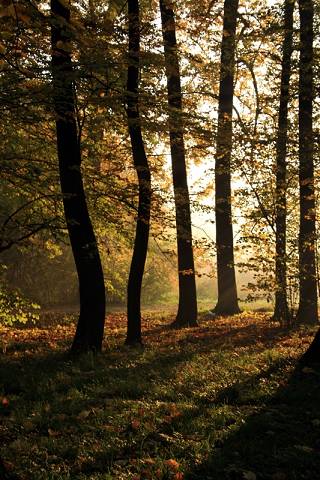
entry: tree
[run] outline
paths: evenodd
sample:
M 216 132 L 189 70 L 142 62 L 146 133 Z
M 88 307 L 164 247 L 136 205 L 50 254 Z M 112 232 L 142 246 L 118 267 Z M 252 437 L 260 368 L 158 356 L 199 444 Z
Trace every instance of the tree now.
M 167 84 L 168 99 L 169 129 L 174 195 L 176 218 L 179 288 L 179 305 L 176 319 L 172 326 L 179 327 L 197 325 L 197 305 L 194 262 L 192 240 L 191 217 L 186 165 L 183 126 L 182 96 L 179 64 L 177 47 L 175 18 L 171 0 L 160 0 L 160 6 Z
M 215 208 L 216 230 L 217 268 L 218 300 L 213 312 L 218 315 L 230 315 L 239 313 L 234 261 L 233 231 L 231 205 L 231 167 L 232 141 L 232 119 L 234 88 L 235 42 L 238 6 L 238 0 L 224 0 L 224 10 L 223 29 L 221 49 L 220 84 L 219 94 L 218 121 L 215 174 Z
M 289 93 L 291 69 L 291 60 L 293 48 L 293 22 L 294 0 L 284 0 L 284 32 L 281 73 L 280 99 L 278 119 L 278 130 L 276 148 L 276 203 L 275 207 L 276 213 L 276 235 L 275 282 L 276 286 L 275 297 L 275 305 L 273 319 L 278 322 L 283 326 L 288 326 L 290 322 L 289 310 L 287 300 L 286 235 L 287 201 L 286 202 L 287 179 L 287 167 L 286 163 L 287 147 L 288 117 L 288 111 Z
M 128 0 L 129 38 L 129 61 L 127 77 L 127 112 L 129 133 L 131 141 L 133 158 L 134 164 L 138 178 L 139 188 L 138 214 L 137 219 L 133 253 L 128 282 L 127 299 L 127 307 L 128 323 L 126 343 L 128 344 L 141 343 L 141 290 L 144 271 L 148 248 L 150 217 L 151 195 L 151 176 L 142 136 L 140 115 L 139 110 L 139 74 L 140 52 L 140 33 L 139 0 Z
M 305 323 L 314 324 L 318 322 L 316 269 L 315 248 L 316 233 L 315 214 L 314 164 L 313 159 L 314 148 L 313 129 L 313 39 L 313 0 L 299 0 L 300 26 L 300 48 L 299 71 L 299 177 L 300 199 L 300 221 L 299 244 L 299 305 L 296 319 L 297 323 Z
M 88 211 L 81 172 L 81 154 L 77 129 L 73 83 L 73 67 L 71 57 L 71 49 L 72 29 L 70 23 L 70 10 L 62 0 L 51 0 L 51 23 L 53 99 L 56 118 L 56 126 L 60 179 L 66 221 L 79 281 L 80 305 L 80 312 L 76 332 L 71 351 L 77 353 L 91 350 L 100 351 L 102 347 L 105 315 L 105 293 L 103 273 L 96 240 Z

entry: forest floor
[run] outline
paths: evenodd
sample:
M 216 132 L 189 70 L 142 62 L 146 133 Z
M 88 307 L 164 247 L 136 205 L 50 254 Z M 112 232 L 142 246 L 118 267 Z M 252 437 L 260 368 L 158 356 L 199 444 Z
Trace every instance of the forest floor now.
M 307 347 L 315 329 L 301 328 L 288 331 L 279 329 L 266 313 L 245 313 L 231 318 L 210 320 L 200 317 L 200 327 L 176 331 L 169 328 L 170 317 L 165 314 L 148 312 L 143 321 L 145 348 L 136 349 L 124 346 L 125 330 L 125 315 L 116 312 L 107 319 L 104 353 L 98 356 L 86 355 L 73 362 L 66 354 L 74 331 L 74 324 L 69 317 L 50 318 L 50 325 L 44 323 L 37 327 L 11 328 L 0 327 L 0 453 L 8 468 L 22 479 L 35 480 L 97 479 L 220 480 L 254 479 L 293 480 L 320 478 L 320 372 L 307 368 L 296 372 L 296 360 Z

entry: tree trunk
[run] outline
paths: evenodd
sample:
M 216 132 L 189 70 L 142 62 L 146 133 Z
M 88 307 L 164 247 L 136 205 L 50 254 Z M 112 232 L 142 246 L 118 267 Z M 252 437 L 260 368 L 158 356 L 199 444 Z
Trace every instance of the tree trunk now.
M 231 171 L 232 135 L 232 119 L 234 88 L 235 42 L 238 6 L 239 0 L 224 0 L 224 15 L 221 51 L 220 83 L 219 98 L 217 139 L 215 173 L 215 206 L 216 228 L 217 268 L 218 298 L 217 304 L 214 309 L 214 313 L 218 315 L 230 315 L 239 313 L 234 261 L 233 233 L 231 205 Z
M 317 324 L 318 320 L 315 248 L 316 231 L 315 224 L 315 202 L 314 179 L 313 150 L 313 124 L 312 119 L 313 103 L 313 0 L 299 0 L 300 24 L 300 50 L 299 73 L 299 175 L 300 197 L 300 223 L 299 246 L 299 279 L 300 285 L 299 294 L 299 306 L 296 319 L 297 323 Z
M 169 114 L 169 127 L 173 182 L 176 217 L 178 264 L 179 286 L 179 304 L 177 316 L 173 326 L 180 327 L 197 325 L 197 305 L 195 275 L 192 240 L 191 217 L 190 204 L 187 177 L 183 131 L 182 95 L 176 37 L 175 20 L 171 0 L 160 0 L 160 5 L 167 83 Z
M 294 1 L 290 0 L 284 0 L 284 31 L 283 50 L 281 80 L 279 113 L 278 120 L 278 134 L 276 148 L 276 238 L 275 279 L 276 283 L 275 302 L 275 306 L 273 320 L 279 322 L 282 327 L 290 326 L 290 317 L 287 299 L 287 282 L 286 259 L 286 218 L 287 214 L 286 193 L 287 167 L 286 163 L 287 147 L 288 115 L 288 109 L 291 67 L 291 60 L 293 48 L 293 21 Z
M 129 62 L 127 78 L 127 112 L 129 133 L 131 141 L 134 165 L 138 176 L 139 192 L 138 215 L 136 226 L 136 230 L 133 253 L 128 282 L 127 314 L 128 318 L 127 333 L 126 344 L 133 344 L 142 343 L 141 334 L 141 292 L 144 269 L 147 255 L 149 234 L 151 197 L 151 176 L 147 158 L 142 137 L 140 116 L 139 111 L 139 73 L 140 37 L 139 0 L 128 0 L 129 34 Z
M 80 314 L 72 348 L 73 354 L 88 351 L 101 351 L 102 345 L 105 316 L 105 293 L 103 273 L 96 240 L 88 212 L 81 172 L 81 155 L 76 122 L 73 83 L 73 69 L 70 51 L 70 41 L 72 34 L 70 26 L 70 11 L 63 0 L 51 0 L 52 28 L 52 62 L 53 96 L 56 119 L 57 140 L 60 180 L 66 221 L 79 281 L 80 305 Z

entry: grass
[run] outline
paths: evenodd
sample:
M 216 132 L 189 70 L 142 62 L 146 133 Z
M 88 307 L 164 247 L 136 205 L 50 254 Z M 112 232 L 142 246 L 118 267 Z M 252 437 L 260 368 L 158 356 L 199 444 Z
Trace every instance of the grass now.
M 206 320 L 204 315 L 199 328 L 174 332 L 167 327 L 172 318 L 158 311 L 146 313 L 144 321 L 145 348 L 135 349 L 123 345 L 125 334 L 125 317 L 115 312 L 107 321 L 104 353 L 98 356 L 86 355 L 73 362 L 66 353 L 74 330 L 74 324 L 66 319 L 38 328 L 0 328 L 0 397 L 1 403 L 0 452 L 8 467 L 22 478 L 33 480 L 100 479 L 221 480 L 254 479 L 294 480 L 318 478 L 320 467 L 320 393 L 318 372 L 308 369 L 295 373 L 296 360 L 306 348 L 314 332 L 307 328 L 285 331 L 271 323 L 266 313 L 253 314 L 249 312 L 227 319 Z

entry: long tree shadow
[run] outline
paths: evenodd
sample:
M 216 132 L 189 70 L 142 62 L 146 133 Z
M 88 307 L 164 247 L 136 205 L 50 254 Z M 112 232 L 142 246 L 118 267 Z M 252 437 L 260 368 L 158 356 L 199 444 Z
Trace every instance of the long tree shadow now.
M 189 480 L 208 480 L 212 479 L 227 480 L 298 480 L 302 479 L 309 480 L 319 478 L 320 464 L 320 413 L 319 409 L 320 395 L 320 390 L 319 386 L 320 376 L 319 372 L 308 369 L 296 369 L 289 380 L 277 390 L 276 394 L 265 398 L 264 405 L 248 417 L 242 425 L 232 429 L 225 437 L 212 444 L 212 449 L 206 461 L 189 470 L 184 477 Z M 216 406 L 220 403 L 240 408 L 246 405 L 254 405 L 254 395 L 250 396 L 249 392 L 256 383 L 273 374 L 278 369 L 276 364 L 266 371 L 246 380 L 243 384 L 238 383 L 219 392 L 216 398 Z
M 236 321 L 230 322 L 228 319 L 218 318 L 218 320 L 212 320 L 212 323 L 208 322 L 195 328 L 191 328 L 183 330 L 172 330 L 170 324 L 158 325 L 150 329 L 144 333 L 144 337 L 147 343 L 149 342 L 154 343 L 154 338 L 161 338 L 163 344 L 170 343 L 176 335 L 176 345 L 191 344 L 197 344 L 201 349 L 201 346 L 210 348 L 216 346 L 233 349 L 236 347 L 248 346 L 246 347 L 254 346 L 259 348 L 259 343 L 262 348 L 273 345 L 274 346 L 285 338 L 299 333 L 300 327 L 294 328 L 283 328 L 275 323 L 265 319 L 257 323 L 255 320 L 247 321 L 238 326 Z

